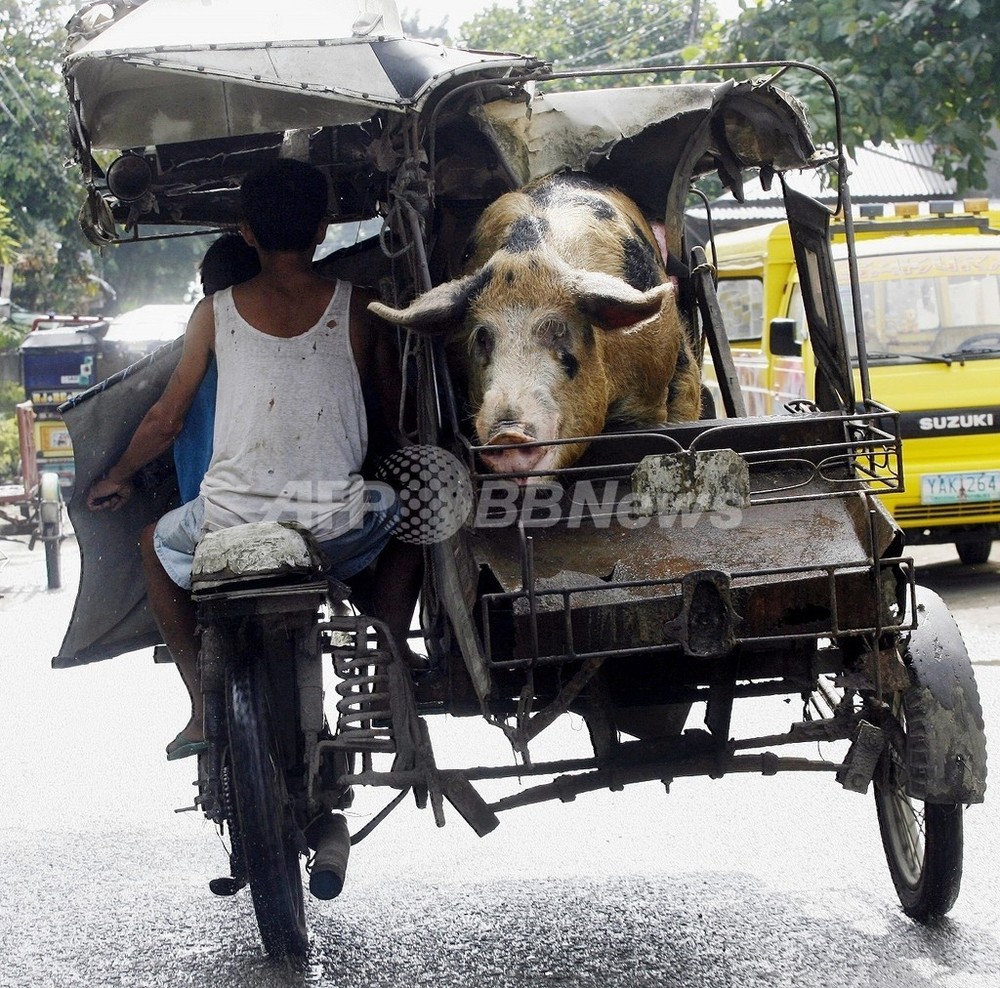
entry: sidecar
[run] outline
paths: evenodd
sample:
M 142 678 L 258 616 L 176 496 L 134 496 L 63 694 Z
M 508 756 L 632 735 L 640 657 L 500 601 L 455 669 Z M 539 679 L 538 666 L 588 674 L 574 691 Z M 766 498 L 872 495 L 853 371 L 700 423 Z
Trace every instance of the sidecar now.
M 983 717 L 969 655 L 943 601 L 917 584 L 900 532 L 878 497 L 903 485 L 897 416 L 869 392 L 858 290 L 837 283 L 829 249 L 830 209 L 794 189 L 796 172 L 822 168 L 839 190 L 838 211 L 850 230 L 851 208 L 839 129 L 817 142 L 792 91 L 797 80 L 819 81 L 839 109 L 832 80 L 801 64 L 705 67 L 689 68 L 643 67 L 645 85 L 569 90 L 588 74 L 561 75 L 530 56 L 450 50 L 404 38 L 390 3 L 367 18 L 345 18 L 341 39 L 328 43 L 302 3 L 265 42 L 240 34 L 259 11 L 198 23 L 199 43 L 161 0 L 149 1 L 103 27 L 80 20 L 65 64 L 74 139 L 88 192 L 81 219 L 96 244 L 139 240 L 155 221 L 183 234 L 215 231 L 235 222 L 238 179 L 256 163 L 283 153 L 302 156 L 327 172 L 342 223 L 381 219 L 380 234 L 324 259 L 324 270 L 372 288 L 396 306 L 459 274 L 467 234 L 488 203 L 540 176 L 570 168 L 625 191 L 660 230 L 694 351 L 715 366 L 722 407 L 706 402 L 700 420 L 582 437 L 588 452 L 570 468 L 536 477 L 487 471 L 443 341 L 411 332 L 398 341 L 407 387 L 398 419 L 419 451 L 413 474 L 440 492 L 425 549 L 426 573 L 416 633 L 436 669 L 435 677 L 401 680 L 376 704 L 370 691 L 389 655 L 368 645 L 368 626 L 332 622 L 321 642 L 339 661 L 342 698 L 321 757 L 352 755 L 351 769 L 330 769 L 331 786 L 382 786 L 429 796 L 441 823 L 444 797 L 482 835 L 513 807 L 649 780 L 733 772 L 813 771 L 874 799 L 889 866 L 904 909 L 920 920 L 946 912 L 959 894 L 963 808 L 985 798 L 986 754 Z M 799 401 L 770 417 L 747 416 L 706 252 L 686 231 L 685 210 L 700 189 L 731 189 L 739 198 L 748 180 L 782 186 L 816 364 L 814 401 Z M 169 376 L 179 351 L 169 346 L 63 409 L 77 453 L 77 491 L 69 508 L 84 557 L 79 599 L 56 665 L 93 661 L 160 641 L 145 604 L 133 531 L 175 503 L 175 484 L 168 460 L 147 469 L 141 494 L 113 517 L 87 515 L 83 501 L 88 484 L 120 449 Z M 458 752 L 433 751 L 423 718 L 436 714 L 479 717 L 508 738 L 518 757 L 512 765 L 464 766 Z M 801 715 L 762 738 L 732 736 L 733 705 L 768 696 L 801 697 Z M 531 744 L 555 720 L 572 711 L 585 720 L 590 744 L 573 760 L 537 762 Z M 779 754 L 784 747 L 817 740 L 843 742 L 835 759 Z M 521 779 L 508 795 L 488 804 L 474 786 L 484 779 Z M 98 165 L 97 148 L 121 152 L 109 167 Z M 853 307 L 854 339 L 847 338 L 842 303 Z

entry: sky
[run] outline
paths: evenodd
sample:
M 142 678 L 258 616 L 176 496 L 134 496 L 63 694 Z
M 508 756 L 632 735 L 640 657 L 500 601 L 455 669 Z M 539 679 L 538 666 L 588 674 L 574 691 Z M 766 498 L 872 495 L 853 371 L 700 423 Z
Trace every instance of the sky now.
M 457 31 L 460 26 L 482 11 L 495 5 L 510 7 L 516 6 L 516 0 L 397 0 L 397 4 L 401 12 L 405 11 L 417 15 L 421 24 L 437 26 L 447 16 L 450 31 Z M 724 17 L 735 17 L 739 11 L 738 0 L 716 0 L 716 7 Z

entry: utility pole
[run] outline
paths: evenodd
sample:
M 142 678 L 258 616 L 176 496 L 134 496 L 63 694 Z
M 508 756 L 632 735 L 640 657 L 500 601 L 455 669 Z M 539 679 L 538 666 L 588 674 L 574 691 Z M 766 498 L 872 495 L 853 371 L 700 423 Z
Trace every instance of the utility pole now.
M 700 34 L 699 28 L 700 16 L 700 0 L 692 0 L 688 32 L 688 44 L 694 44 L 699 40 Z

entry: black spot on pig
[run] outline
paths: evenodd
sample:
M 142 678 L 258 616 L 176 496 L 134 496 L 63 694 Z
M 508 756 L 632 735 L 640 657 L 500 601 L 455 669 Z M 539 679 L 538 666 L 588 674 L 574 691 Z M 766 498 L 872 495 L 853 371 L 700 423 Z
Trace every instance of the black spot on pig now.
M 501 247 L 512 253 L 521 253 L 536 249 L 542 245 L 548 226 L 547 221 L 541 218 L 530 216 L 520 216 L 511 226 Z
M 578 359 L 569 351 L 563 351 L 559 353 L 559 361 L 570 381 L 575 378 L 579 372 L 580 366 Z
M 623 266 L 622 277 L 630 285 L 640 291 L 645 292 L 660 284 L 662 280 L 653 249 L 647 240 L 629 236 L 623 243 Z

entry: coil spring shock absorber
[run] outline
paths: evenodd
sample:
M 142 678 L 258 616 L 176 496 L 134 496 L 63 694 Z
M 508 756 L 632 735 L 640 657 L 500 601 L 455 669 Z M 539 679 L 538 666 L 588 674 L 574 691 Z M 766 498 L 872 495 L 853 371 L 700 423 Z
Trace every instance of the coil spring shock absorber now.
M 342 619 L 320 627 L 325 650 L 331 654 L 338 681 L 335 688 L 339 698 L 336 704 L 338 717 L 336 734 L 345 748 L 365 753 L 395 753 L 396 747 L 393 731 L 388 670 L 389 657 L 377 649 L 368 648 L 368 626 L 364 619 Z

